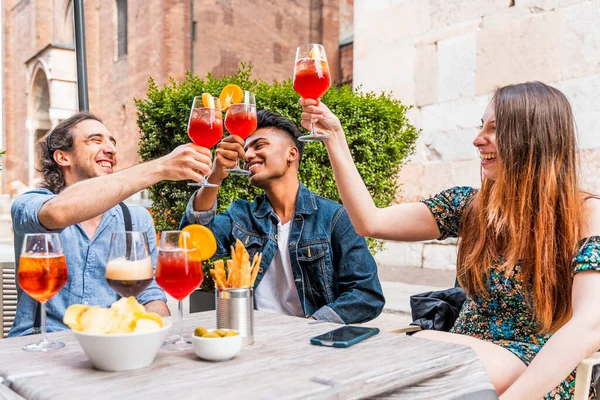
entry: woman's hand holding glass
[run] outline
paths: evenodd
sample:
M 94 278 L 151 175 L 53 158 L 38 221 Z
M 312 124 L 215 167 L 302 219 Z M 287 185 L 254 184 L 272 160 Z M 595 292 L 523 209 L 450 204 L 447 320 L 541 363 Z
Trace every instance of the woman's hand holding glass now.
M 304 128 L 309 129 L 313 128 L 320 134 L 324 134 L 332 138 L 345 140 L 344 132 L 339 119 L 335 114 L 333 114 L 325 104 L 316 100 L 304 98 L 300 98 L 299 103 L 302 106 L 301 123 Z M 327 140 L 324 144 L 328 144 L 331 140 Z

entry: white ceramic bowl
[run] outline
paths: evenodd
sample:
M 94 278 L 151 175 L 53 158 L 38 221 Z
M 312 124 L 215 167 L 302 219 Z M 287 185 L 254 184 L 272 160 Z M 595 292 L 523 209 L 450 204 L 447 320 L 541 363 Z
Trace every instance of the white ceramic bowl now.
M 197 356 L 203 359 L 213 361 L 223 361 L 231 359 L 238 355 L 242 346 L 242 337 L 239 333 L 235 336 L 231 336 L 215 338 L 208 338 L 192 335 L 193 347 Z M 226 331 L 230 329 L 221 329 Z M 210 332 L 214 330 L 209 330 Z
M 144 333 L 102 334 L 96 334 L 72 331 L 94 367 L 101 370 L 110 371 L 121 371 L 132 370 L 147 367 L 152 363 L 168 332 L 171 326 L 171 321 L 163 319 L 163 327 L 155 331 Z

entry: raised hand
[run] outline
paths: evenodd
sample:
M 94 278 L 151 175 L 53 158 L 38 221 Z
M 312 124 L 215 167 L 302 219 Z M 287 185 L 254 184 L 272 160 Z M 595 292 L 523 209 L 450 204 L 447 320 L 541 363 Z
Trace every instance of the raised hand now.
M 301 117 L 302 118 L 301 123 L 304 128 L 310 130 L 311 126 L 311 122 L 314 122 L 314 127 L 317 132 L 331 135 L 332 136 L 338 136 L 343 132 L 341 124 L 337 116 L 331 112 L 327 106 L 323 103 L 312 99 L 300 98 L 299 103 L 302 107 L 303 111 Z
M 184 180 L 193 180 L 199 182 L 203 180 L 205 176 L 209 174 L 212 166 L 212 155 L 209 149 L 190 143 L 179 146 L 170 153 L 156 160 L 156 162 L 160 164 L 161 180 L 169 180 L 173 181 Z
M 236 135 L 229 135 L 217 145 L 216 153 L 211 175 L 211 181 L 222 182 L 228 175 L 227 169 L 233 169 L 237 164 L 239 158 L 243 158 L 245 154 L 244 147 L 244 140 Z

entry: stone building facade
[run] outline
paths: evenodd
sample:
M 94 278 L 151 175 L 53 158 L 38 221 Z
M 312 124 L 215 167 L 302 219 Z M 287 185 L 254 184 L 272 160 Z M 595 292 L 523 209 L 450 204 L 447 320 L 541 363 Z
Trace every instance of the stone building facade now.
M 571 101 L 577 124 L 582 164 L 581 179 L 583 188 L 600 194 L 600 96 L 600 0 L 356 0 L 354 26 L 354 84 L 363 86 L 365 90 L 390 91 L 405 103 L 414 106 L 409 118 L 423 130 L 410 163 L 402 168 L 399 178 L 403 186 L 397 197 L 398 202 L 415 201 L 454 185 L 480 186 L 480 171 L 477 153 L 472 143 L 485 108 L 495 87 L 532 80 L 539 80 L 559 88 Z M 387 242 L 387 250 L 377 255 L 380 265 L 440 268 L 455 268 L 456 250 L 453 243 L 415 243 L 411 244 Z
M 138 162 L 137 145 L 139 134 L 136 124 L 136 110 L 132 98 L 145 96 L 149 77 L 153 77 L 160 86 L 171 77 L 180 81 L 187 70 L 203 77 L 208 71 L 218 77 L 236 71 L 241 61 L 254 64 L 254 76 L 270 81 L 292 78 L 296 46 L 306 43 L 323 43 L 327 52 L 333 77 L 337 82 L 340 68 L 339 51 L 340 24 L 346 27 L 351 24 L 353 0 L 283 0 L 279 1 L 207 0 L 85 0 L 85 20 L 90 110 L 100 116 L 119 142 L 119 167 L 123 168 Z M 36 144 L 53 126 L 78 110 L 73 24 L 73 0 L 4 0 L 3 5 L 3 133 L 0 148 L 6 148 L 0 193 L 10 193 L 13 181 L 32 187 L 36 179 Z

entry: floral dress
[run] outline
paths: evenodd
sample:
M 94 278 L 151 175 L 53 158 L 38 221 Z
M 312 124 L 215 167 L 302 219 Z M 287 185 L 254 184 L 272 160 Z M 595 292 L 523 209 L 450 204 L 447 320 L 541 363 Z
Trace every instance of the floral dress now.
M 451 332 L 470 336 L 490 342 L 509 350 L 528 366 L 552 334 L 537 334 L 536 322 L 528 305 L 522 270 L 519 265 L 509 270 L 501 267 L 500 263 L 491 267 L 489 273 L 489 299 L 467 297 Z M 430 209 L 441 233 L 439 240 L 451 237 L 459 237 L 460 221 L 463 214 L 478 191 L 470 187 L 454 187 L 423 201 Z M 600 271 L 600 235 L 581 240 L 578 254 L 574 257 L 573 273 L 591 270 Z M 574 393 L 575 381 L 575 371 L 557 387 L 545 396 L 545 399 L 571 399 Z M 590 399 L 597 399 L 593 387 L 590 392 Z

